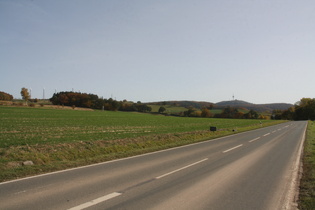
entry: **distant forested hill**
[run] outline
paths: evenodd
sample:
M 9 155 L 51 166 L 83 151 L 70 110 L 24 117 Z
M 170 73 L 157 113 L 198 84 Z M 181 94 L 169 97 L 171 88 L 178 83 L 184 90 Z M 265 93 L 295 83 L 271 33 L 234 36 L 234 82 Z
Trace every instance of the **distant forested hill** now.
M 250 110 L 250 109 L 254 110 L 258 112 L 270 112 L 273 110 L 286 110 L 291 107 L 295 105 L 291 104 L 285 103 L 280 103 L 262 104 L 255 104 L 244 101 L 238 100 L 233 100 L 231 101 L 225 101 L 217 103 L 215 105 L 216 108 L 223 108 L 229 106 L 239 108 L 245 108 Z
M 217 103 L 206 102 L 192 101 L 173 101 L 155 102 L 149 103 L 147 104 L 162 105 L 160 106 L 167 105 L 178 106 L 187 108 L 192 107 L 196 108 L 197 109 L 201 109 L 204 107 L 209 107 L 217 109 L 222 109 L 229 106 L 231 107 L 240 108 L 244 108 L 250 110 L 254 110 L 258 112 L 271 112 L 274 110 L 286 110 L 291 107 L 294 106 L 293 104 L 283 103 L 259 104 L 255 104 L 240 100 L 232 100 L 230 101 L 224 101 Z
M 224 106 L 222 107 L 231 106 L 231 107 L 238 106 L 251 106 L 256 105 L 245 101 L 239 100 L 233 100 L 231 101 L 225 101 L 219 102 L 214 105 L 219 106 Z

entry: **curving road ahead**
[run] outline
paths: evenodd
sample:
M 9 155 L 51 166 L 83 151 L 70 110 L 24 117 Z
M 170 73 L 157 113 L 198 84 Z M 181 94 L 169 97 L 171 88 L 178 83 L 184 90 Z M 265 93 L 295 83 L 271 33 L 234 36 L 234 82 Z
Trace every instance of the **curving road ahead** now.
M 104 209 L 235 209 L 264 209 L 295 209 L 293 201 L 295 195 L 298 166 L 307 123 L 308 122 L 291 122 L 195 144 L 139 156 L 48 174 L 8 182 L 0 183 L 0 209 Z

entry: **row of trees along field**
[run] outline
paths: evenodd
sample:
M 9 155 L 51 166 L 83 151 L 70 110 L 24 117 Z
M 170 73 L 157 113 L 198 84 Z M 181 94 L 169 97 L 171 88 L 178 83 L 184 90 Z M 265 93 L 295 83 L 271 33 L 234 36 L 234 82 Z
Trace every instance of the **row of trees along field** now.
M 272 114 L 273 119 L 293 120 L 315 120 L 315 98 L 311 99 L 312 98 L 302 98 L 300 101 L 295 104 L 295 106 L 283 111 L 284 110 L 274 110 Z
M 7 93 L 0 91 L 0 100 L 7 101 L 12 101 L 13 100 L 13 96 Z
M 201 109 L 201 111 L 194 109 L 196 108 L 191 107 L 186 111 L 182 112 L 179 114 L 180 116 L 191 117 L 205 117 L 222 118 L 241 119 L 265 119 L 265 116 L 261 115 L 255 111 L 253 110 L 248 111 L 250 112 L 245 113 L 241 112 L 236 108 L 234 108 L 229 106 L 225 108 L 224 108 L 221 113 L 217 114 L 213 114 L 210 109 L 210 108 L 205 107 Z
M 130 111 L 147 112 L 151 112 L 152 108 L 149 106 L 140 102 L 135 103 L 126 101 L 127 100 L 121 101 L 117 101 L 111 98 L 107 99 L 100 98 L 96 95 L 94 94 L 90 94 L 75 92 L 58 92 L 60 93 L 55 93 L 50 100 L 54 105 L 60 105 L 80 107 L 96 109 L 99 109 L 115 111 Z

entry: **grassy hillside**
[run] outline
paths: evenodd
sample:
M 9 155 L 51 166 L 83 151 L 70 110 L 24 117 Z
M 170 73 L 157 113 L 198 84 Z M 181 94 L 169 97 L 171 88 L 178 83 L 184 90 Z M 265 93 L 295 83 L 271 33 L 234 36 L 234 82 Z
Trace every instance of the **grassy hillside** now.
M 293 104 L 281 103 L 263 104 L 253 104 L 245 101 L 237 100 L 234 100 L 230 101 L 225 101 L 217 103 L 215 105 L 216 108 L 223 108 L 229 106 L 237 108 L 245 108 L 249 110 L 251 109 L 256 111 L 259 112 L 271 112 L 274 110 L 286 110 L 291 107 L 293 106 Z
M 62 110 L 38 108 L 22 107 L 8 107 L 0 106 L 0 115 L 1 119 L 0 124 L 1 129 L 0 134 L 0 180 L 5 180 L 23 176 L 51 171 L 123 157 L 191 143 L 203 140 L 231 134 L 231 130 L 236 128 L 239 132 L 260 127 L 259 120 L 244 120 L 201 118 L 170 117 L 159 115 L 136 113 L 101 111 L 90 111 Z M 219 131 L 214 133 L 209 131 L 209 126 L 217 126 Z M 34 165 L 30 166 L 23 166 L 22 163 L 28 160 L 33 161 Z M 263 121 L 264 126 L 281 122 L 279 121 Z
M 169 105 L 164 105 L 163 107 L 167 110 L 163 113 L 172 114 L 177 114 L 181 112 L 187 111 L 188 109 L 184 107 L 175 106 Z M 162 105 L 148 105 L 152 108 L 152 112 L 156 112 L 156 114 L 161 106 Z
M 161 102 L 151 102 L 146 104 L 153 105 L 167 106 L 176 107 L 184 107 L 188 109 L 189 107 L 193 107 L 197 109 L 202 109 L 204 107 L 208 107 L 212 105 L 214 103 L 209 102 L 205 102 L 191 101 L 165 101 Z

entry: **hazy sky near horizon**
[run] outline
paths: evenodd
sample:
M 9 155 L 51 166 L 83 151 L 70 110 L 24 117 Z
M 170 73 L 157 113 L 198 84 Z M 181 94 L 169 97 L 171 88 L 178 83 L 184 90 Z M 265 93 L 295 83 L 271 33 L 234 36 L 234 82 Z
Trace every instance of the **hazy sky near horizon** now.
M 45 98 L 50 98 L 55 91 L 77 91 L 96 94 L 101 97 L 144 102 L 172 100 L 190 100 L 215 102 L 231 100 L 234 93 L 236 99 L 256 103 L 273 103 L 277 102 L 294 103 L 304 97 L 315 98 L 315 0 L 298 1 L 292 0 L 263 1 L 257 0 L 141 0 L 30 0 L 0 0 L 0 90 L 11 94 L 16 98 L 21 98 L 20 93 L 22 86 L 32 90 L 32 98 L 42 98 L 45 89 Z

